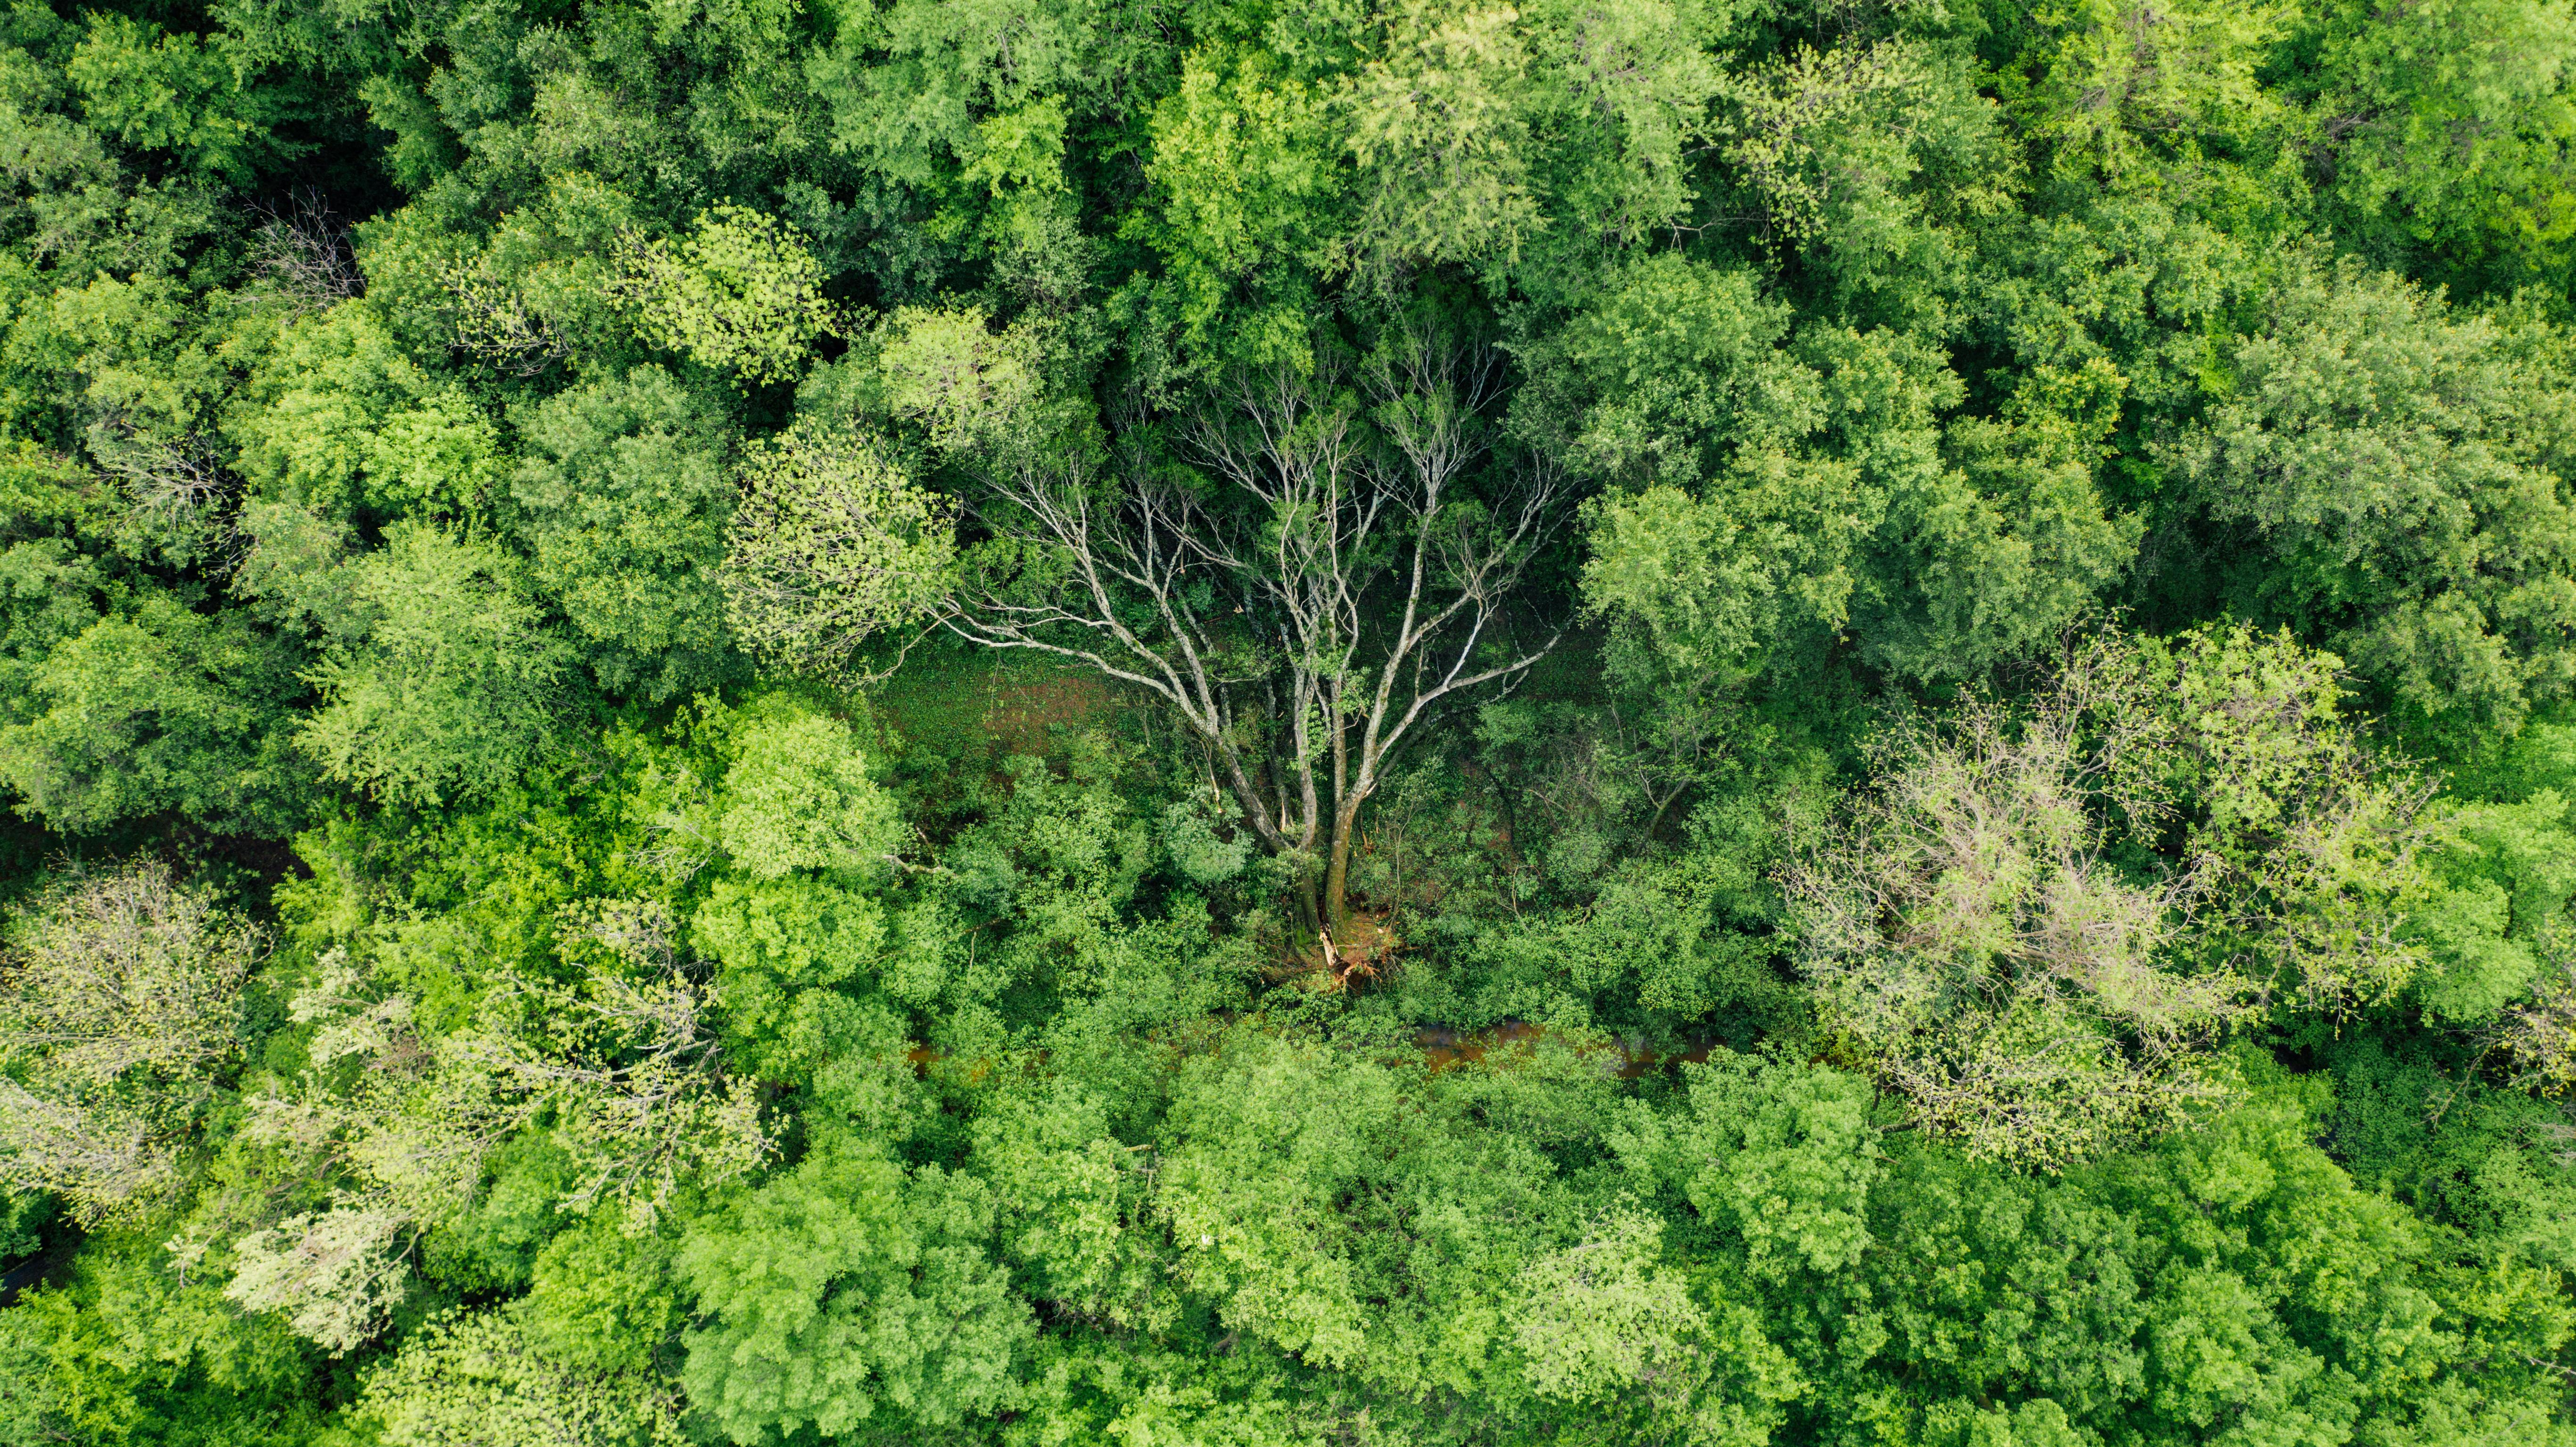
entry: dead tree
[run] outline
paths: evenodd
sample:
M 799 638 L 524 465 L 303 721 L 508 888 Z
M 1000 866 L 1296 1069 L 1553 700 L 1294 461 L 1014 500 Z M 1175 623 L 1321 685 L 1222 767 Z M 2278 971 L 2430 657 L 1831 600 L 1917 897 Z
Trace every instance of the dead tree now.
M 1422 343 L 1364 371 L 1355 397 L 1330 374 L 1281 368 L 1242 377 L 1181 434 L 1187 471 L 1132 459 L 1112 477 L 1081 461 L 1029 451 L 994 469 L 977 517 L 998 539 L 952 601 L 948 626 L 972 642 L 1071 658 L 1152 693 L 1205 745 L 1245 824 L 1268 851 L 1308 863 L 1297 905 L 1307 925 L 1338 931 L 1345 917 L 1350 862 L 1362 807 L 1383 782 L 1397 747 L 1442 701 L 1483 686 L 1509 687 L 1557 643 L 1561 628 L 1533 647 L 1504 637 L 1505 610 L 1563 511 L 1564 485 L 1546 458 L 1488 467 L 1476 490 L 1469 475 L 1488 456 L 1478 415 L 1497 397 L 1501 363 L 1489 352 Z

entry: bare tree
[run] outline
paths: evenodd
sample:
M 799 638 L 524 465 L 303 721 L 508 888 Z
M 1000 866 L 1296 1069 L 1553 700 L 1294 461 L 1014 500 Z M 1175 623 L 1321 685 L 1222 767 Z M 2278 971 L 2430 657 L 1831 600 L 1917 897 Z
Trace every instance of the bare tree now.
M 1030 649 L 1082 662 L 1159 697 L 1204 745 L 1248 828 L 1270 852 L 1309 861 L 1300 910 L 1329 937 L 1344 926 L 1350 856 L 1362 807 L 1381 785 L 1396 747 L 1443 701 L 1484 685 L 1509 687 L 1556 644 L 1561 628 L 1533 647 L 1506 637 L 1505 609 L 1561 513 L 1565 487 L 1547 458 L 1490 467 L 1479 497 L 1468 478 L 1488 458 L 1479 414 L 1498 396 L 1501 362 L 1489 351 L 1420 340 L 1361 373 L 1366 406 L 1326 370 L 1277 369 L 1239 377 L 1218 405 L 1183 427 L 1183 452 L 1205 475 L 1187 476 L 1134 459 L 1114 478 L 1067 454 L 1002 448 L 976 518 L 997 536 L 952 600 L 951 629 L 984 646 Z
M 295 191 L 281 206 L 256 208 L 262 222 L 251 237 L 251 250 L 259 274 L 273 284 L 282 298 L 299 311 L 319 312 L 364 291 L 364 279 L 350 246 L 347 228 L 315 189 Z
M 223 465 L 217 445 L 195 430 L 173 437 L 155 435 L 135 426 L 129 417 L 110 415 L 91 428 L 91 449 L 102 470 L 118 480 L 133 508 L 158 531 L 173 538 L 202 532 L 218 542 L 226 541 L 232 530 L 224 515 L 240 487 L 240 478 Z

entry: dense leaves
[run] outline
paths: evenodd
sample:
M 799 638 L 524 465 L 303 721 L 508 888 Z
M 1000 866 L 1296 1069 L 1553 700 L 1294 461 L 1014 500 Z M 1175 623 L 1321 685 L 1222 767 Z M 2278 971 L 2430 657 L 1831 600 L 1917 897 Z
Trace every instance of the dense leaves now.
M 148 6 L 63 0 L 0 10 L 0 1286 L 0 1442 L 569 1447 L 871 1443 L 1819 1447 L 2571 1447 L 2576 1414 L 2576 24 L 2564 0 L 1811 4 L 1811 0 L 1131 0 Z

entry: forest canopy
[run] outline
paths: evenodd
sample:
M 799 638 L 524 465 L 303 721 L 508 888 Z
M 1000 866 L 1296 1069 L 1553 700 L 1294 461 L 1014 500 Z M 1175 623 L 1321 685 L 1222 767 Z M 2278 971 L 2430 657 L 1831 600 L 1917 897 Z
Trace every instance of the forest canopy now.
M 233 0 L 15 4 L 0 45 L 0 1447 L 821 1447 L 825 1444 L 1862 1447 L 2576 1447 L 2576 13 L 2567 0 L 1517 0 Z

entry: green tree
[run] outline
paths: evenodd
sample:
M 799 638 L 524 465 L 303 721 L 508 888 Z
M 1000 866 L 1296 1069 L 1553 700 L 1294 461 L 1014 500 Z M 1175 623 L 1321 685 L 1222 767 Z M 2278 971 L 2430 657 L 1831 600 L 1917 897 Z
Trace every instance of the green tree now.
M 61 1192 L 85 1221 L 135 1213 L 182 1186 L 183 1155 L 241 1048 L 234 1026 L 240 995 L 266 944 L 260 930 L 153 861 L 95 872 L 75 871 L 58 880 L 12 921 L 5 999 L 0 1005 L 0 1093 L 8 1105 L 0 1131 L 0 1175 L 13 1189 Z
M 404 524 L 392 532 L 386 548 L 348 563 L 349 625 L 327 649 L 313 676 L 325 703 L 305 724 L 300 740 L 328 776 L 391 800 L 434 805 L 445 798 L 482 796 L 504 785 L 542 755 L 567 701 L 563 677 L 573 653 L 519 590 L 519 567 L 489 543 L 454 538 L 428 525 Z
M 2548 7 L 2507 1 L 2380 15 L 2331 6 L 2306 20 L 2315 63 L 2290 86 L 2308 105 L 2330 166 L 2324 195 L 2339 226 L 2357 234 L 2378 263 L 2465 292 L 2496 291 L 2564 275 L 2569 231 L 2564 139 L 2576 124 L 2564 84 L 2576 45 L 2566 17 Z
M 532 580 L 553 596 L 573 630 L 589 645 L 585 658 L 604 691 L 659 700 L 709 686 L 726 673 L 723 604 L 714 580 L 734 499 L 724 466 L 728 427 L 723 416 L 660 368 L 635 368 L 623 380 L 590 383 L 560 392 L 533 409 L 520 423 L 527 453 L 510 485 L 533 558 Z
M 2169 452 L 2213 518 L 2241 529 L 2242 550 L 2229 568 L 2232 598 L 2247 616 L 2283 620 L 2349 660 L 2413 728 L 2456 739 L 2485 728 L 2509 734 L 2531 710 L 2562 698 L 2570 683 L 2565 641 L 2571 618 L 2569 499 L 2556 417 L 2567 386 L 2546 330 L 2514 334 L 2483 318 L 2460 317 L 2400 279 L 2347 263 L 2293 271 L 2273 299 L 2261 331 L 2232 347 L 2229 388 Z
M 986 1252 L 993 1207 L 980 1182 L 931 1169 L 912 1175 L 867 1145 L 834 1144 L 692 1227 L 677 1261 L 707 1323 L 691 1331 L 684 1380 L 694 1407 L 731 1440 L 751 1445 L 806 1430 L 837 1437 L 861 1431 L 937 1430 L 1009 1406 L 1017 1398 L 1016 1367 L 1034 1330 L 1027 1311 Z
M 683 1442 L 676 1402 L 650 1382 L 633 1376 L 597 1377 L 552 1360 L 531 1342 L 525 1327 L 504 1312 L 447 1313 L 423 1325 L 392 1358 L 371 1373 L 358 1410 L 375 1425 L 384 1442 L 401 1447 L 459 1447 L 501 1438 L 549 1447 L 635 1447 Z
M 165 595 L 145 594 L 133 609 L 98 619 L 52 648 L 26 670 L 18 718 L 0 727 L 0 774 L 19 795 L 18 810 L 68 833 L 91 833 L 131 820 L 171 811 L 226 832 L 284 835 L 301 823 L 313 794 L 309 765 L 291 749 L 292 704 L 304 691 L 295 677 L 303 652 L 233 611 L 204 615 Z
M 316 1388 L 310 1360 L 283 1329 L 241 1319 L 211 1283 L 172 1272 L 157 1244 L 124 1236 L 90 1251 L 75 1278 L 61 1289 L 30 1291 L 0 1316 L 0 1363 L 11 1389 L 0 1398 L 0 1430 L 12 1443 L 76 1440 L 113 1444 L 195 1441 L 224 1446 L 327 1441 L 337 1425 Z

